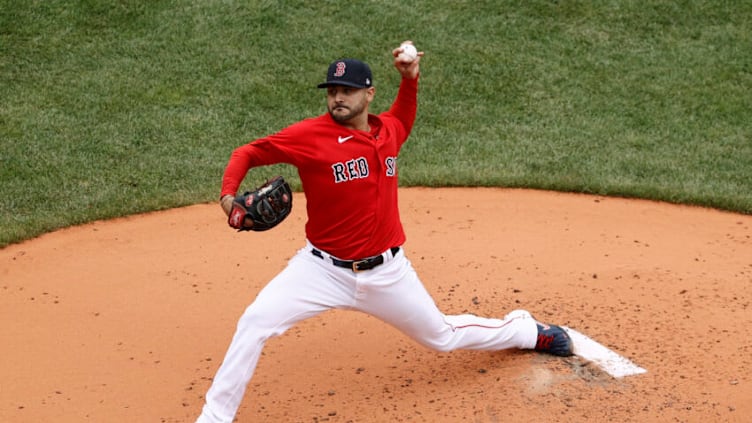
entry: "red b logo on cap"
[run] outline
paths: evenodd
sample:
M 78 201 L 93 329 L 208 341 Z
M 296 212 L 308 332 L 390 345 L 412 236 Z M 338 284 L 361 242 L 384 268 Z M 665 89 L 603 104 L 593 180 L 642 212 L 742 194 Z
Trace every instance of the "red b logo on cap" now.
M 345 74 L 345 70 L 346 66 L 345 62 L 338 62 L 336 65 L 336 70 L 334 74 L 335 77 L 341 77 Z

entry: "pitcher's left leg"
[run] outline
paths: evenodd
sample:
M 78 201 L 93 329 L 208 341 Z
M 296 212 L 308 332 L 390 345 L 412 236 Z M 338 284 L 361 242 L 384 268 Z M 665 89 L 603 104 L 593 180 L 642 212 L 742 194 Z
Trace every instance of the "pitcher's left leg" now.
M 518 310 L 510 313 L 503 318 L 485 318 L 469 314 L 457 315 L 446 315 L 439 310 L 434 301 L 423 285 L 409 261 L 400 253 L 394 259 L 375 269 L 373 273 L 364 276 L 362 286 L 363 294 L 355 307 L 392 325 L 418 342 L 430 348 L 441 351 L 449 351 L 457 349 L 488 350 L 499 350 L 512 348 L 535 349 L 538 332 L 535 320 L 526 311 Z

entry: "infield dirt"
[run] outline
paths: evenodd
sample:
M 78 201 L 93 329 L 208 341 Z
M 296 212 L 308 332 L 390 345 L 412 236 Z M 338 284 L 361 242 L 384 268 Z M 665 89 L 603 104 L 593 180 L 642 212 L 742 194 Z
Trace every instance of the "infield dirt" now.
M 523 351 L 437 353 L 424 348 L 374 318 L 354 312 L 334 310 L 304 322 L 268 342 L 237 418 L 239 422 L 400 422 L 603 421 L 626 422 L 673 421 L 689 422 L 748 421 L 752 413 L 752 307 L 752 216 L 647 201 L 523 190 L 410 188 L 400 190 L 402 216 L 408 238 L 404 250 L 441 309 L 449 314 L 468 313 L 498 317 L 515 308 L 525 308 L 542 320 L 576 329 L 648 370 L 645 374 L 615 379 L 579 358 L 564 359 Z M 294 213 L 279 227 L 265 233 L 238 233 L 228 228 L 217 204 L 206 204 L 84 225 L 62 230 L 0 250 L 0 422 L 193 422 L 203 404 L 203 397 L 231 339 L 238 317 L 260 289 L 304 243 L 305 197 L 297 192 Z

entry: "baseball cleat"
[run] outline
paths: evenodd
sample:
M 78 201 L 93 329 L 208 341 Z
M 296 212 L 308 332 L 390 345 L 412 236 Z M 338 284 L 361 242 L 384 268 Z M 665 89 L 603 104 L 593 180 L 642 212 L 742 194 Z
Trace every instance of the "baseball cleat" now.
M 548 353 L 554 355 L 564 357 L 573 355 L 573 344 L 569 335 L 561 327 L 554 325 L 549 325 L 537 322 L 536 322 L 538 333 L 535 351 Z

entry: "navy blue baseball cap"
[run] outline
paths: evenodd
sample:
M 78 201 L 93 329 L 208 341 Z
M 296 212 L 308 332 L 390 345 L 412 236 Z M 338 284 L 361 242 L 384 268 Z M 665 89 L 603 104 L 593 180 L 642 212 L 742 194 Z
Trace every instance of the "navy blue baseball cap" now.
M 328 69 L 326 82 L 319 84 L 317 88 L 325 88 L 334 85 L 339 85 L 357 88 L 367 88 L 372 86 L 372 75 L 370 67 L 365 63 L 356 59 L 340 59 L 331 63 Z

